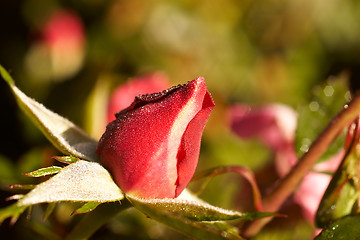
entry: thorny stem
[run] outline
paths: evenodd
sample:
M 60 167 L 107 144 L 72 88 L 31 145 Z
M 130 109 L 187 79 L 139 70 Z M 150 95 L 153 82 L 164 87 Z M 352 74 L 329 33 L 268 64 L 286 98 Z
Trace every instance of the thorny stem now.
M 344 107 L 333 119 L 311 145 L 307 152 L 301 157 L 297 163 L 285 177 L 279 181 L 279 182 L 271 193 L 263 199 L 263 211 L 275 212 L 279 210 L 281 206 L 292 193 L 305 175 L 312 167 L 342 130 L 350 124 L 360 113 L 360 92 L 358 92 L 349 104 Z M 253 236 L 259 232 L 272 218 L 265 218 L 253 222 L 244 232 L 244 236 Z

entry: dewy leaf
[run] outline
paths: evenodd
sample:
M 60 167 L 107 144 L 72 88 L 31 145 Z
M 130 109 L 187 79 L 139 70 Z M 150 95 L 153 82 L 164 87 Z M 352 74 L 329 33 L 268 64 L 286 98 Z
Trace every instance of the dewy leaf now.
M 350 101 L 350 93 L 347 84 L 347 79 L 340 75 L 338 78 L 330 79 L 325 86 L 317 86 L 313 91 L 313 96 L 311 100 L 300 109 L 295 139 L 295 146 L 298 156 L 304 154 L 308 149 L 310 145 L 332 118 L 338 113 L 339 109 L 342 109 L 347 102 Z M 321 158 L 322 160 L 327 159 L 338 152 L 343 146 L 344 138 L 344 134 L 343 134 L 335 140 Z
M 150 203 L 152 200 L 146 201 L 136 198 L 129 196 L 127 196 L 128 199 L 133 205 L 135 207 L 149 217 L 170 227 L 188 236 L 193 239 L 215 239 L 213 240 L 222 239 L 244 239 L 229 225 L 219 223 L 223 222 L 207 222 L 195 221 L 188 218 L 180 214 L 181 212 L 178 211 L 174 212 L 169 209 L 167 209 L 164 206 L 160 207 L 156 204 Z
M 93 201 L 92 202 L 88 202 L 84 204 L 84 205 L 73 212 L 72 215 L 78 214 L 82 214 L 87 213 L 94 210 L 95 208 L 101 204 L 101 202 Z
M 70 121 L 51 111 L 41 104 L 30 98 L 15 86 L 14 81 L 4 68 L 0 64 L 0 74 L 8 84 L 15 96 L 19 106 L 24 111 L 55 147 L 65 154 L 72 155 L 84 159 L 94 161 L 98 161 L 98 156 L 95 152 L 97 144 L 97 141 L 93 139 Z
M 61 171 L 62 168 L 57 166 L 52 166 L 50 167 L 42 168 L 31 172 L 29 173 L 24 174 L 25 176 L 30 177 L 41 177 L 55 174 Z
M 360 125 L 359 127 L 360 121 L 357 119 L 356 129 L 353 131 L 356 133 L 339 167 L 335 173 L 327 188 L 319 205 L 316 215 L 316 222 L 317 226 L 322 227 L 326 226 L 333 221 L 342 217 L 353 213 L 358 207 L 359 185 L 359 178 L 358 169 L 360 157 L 359 149 L 360 145 Z M 348 131 L 352 133 L 352 130 Z
M 44 202 L 49 202 L 47 203 L 62 201 L 80 201 L 87 202 L 91 201 L 108 202 L 117 201 L 123 199 L 123 195 L 117 185 L 115 184 L 107 170 L 97 163 L 80 160 L 63 168 L 59 173 L 48 180 L 38 185 L 17 202 L 19 206 L 23 206 L 36 204 Z
M 359 229 L 360 221 L 360 215 L 356 215 L 354 216 L 348 216 L 334 222 L 325 228 L 315 239 L 316 240 L 336 240 L 340 239 L 347 240 L 351 240 L 360 239 L 360 227 Z
M 146 205 L 150 206 L 155 209 L 159 209 L 160 211 L 165 210 L 170 212 L 195 221 L 221 221 L 239 219 L 248 220 L 252 220 L 264 217 L 274 216 L 278 214 L 268 213 L 264 213 L 260 212 L 256 213 L 243 213 L 236 211 L 219 208 L 203 202 L 198 202 L 185 200 L 176 198 L 177 199 L 142 199 L 127 195 L 127 199 L 134 204 L 135 208 L 139 202 Z

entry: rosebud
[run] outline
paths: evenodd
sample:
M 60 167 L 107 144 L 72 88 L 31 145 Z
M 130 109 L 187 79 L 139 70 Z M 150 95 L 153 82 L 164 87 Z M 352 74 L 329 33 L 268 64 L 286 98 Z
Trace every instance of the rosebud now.
M 127 108 L 116 114 L 116 120 L 110 123 L 100 140 L 97 151 L 103 164 L 112 174 L 116 182 L 125 193 L 132 194 L 144 198 L 175 198 L 181 193 L 189 182 L 195 171 L 199 155 L 201 138 L 204 127 L 211 112 L 214 107 L 214 103 L 211 96 L 207 90 L 204 79 L 200 77 L 184 85 L 177 86 L 156 94 L 136 96 L 134 102 Z

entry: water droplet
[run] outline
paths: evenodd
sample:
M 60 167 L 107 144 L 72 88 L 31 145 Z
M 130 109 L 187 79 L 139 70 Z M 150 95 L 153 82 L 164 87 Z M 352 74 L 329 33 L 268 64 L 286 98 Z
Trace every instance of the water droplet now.
M 345 99 L 348 103 L 350 101 L 352 97 L 351 96 L 351 92 L 349 91 L 347 91 L 344 96 Z
M 334 88 L 331 86 L 329 85 L 325 87 L 323 91 L 325 95 L 325 96 L 330 97 L 332 96 L 334 92 Z
M 308 138 L 304 138 L 302 141 L 302 146 L 301 144 L 300 150 L 303 152 L 307 152 L 311 143 L 311 140 Z
M 318 102 L 316 101 L 312 101 L 309 105 L 310 110 L 314 112 L 319 110 L 319 106 L 320 107 Z
M 334 236 L 335 235 L 331 232 L 330 231 L 327 235 L 327 238 L 333 238 Z

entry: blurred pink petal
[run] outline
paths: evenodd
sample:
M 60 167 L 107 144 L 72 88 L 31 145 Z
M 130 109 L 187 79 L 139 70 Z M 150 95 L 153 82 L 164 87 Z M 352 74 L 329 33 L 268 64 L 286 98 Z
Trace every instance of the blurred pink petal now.
M 333 156 L 329 159 L 314 166 L 314 170 L 319 171 L 317 172 L 311 172 L 306 175 L 300 185 L 294 196 L 294 201 L 298 203 L 302 208 L 304 216 L 308 221 L 313 222 L 316 212 L 321 200 L 324 193 L 327 188 L 332 176 L 328 174 L 319 172 L 328 172 L 330 173 L 335 172 L 344 156 L 345 152 L 346 151 L 342 150 L 340 152 Z
M 275 156 L 275 167 L 277 171 L 277 172 L 281 177 L 285 176 L 296 163 L 297 162 L 297 158 L 296 154 L 294 150 L 293 144 L 292 142 L 285 145 L 280 149 L 274 152 Z
M 275 104 L 252 108 L 247 105 L 239 104 L 232 107 L 230 111 L 231 128 L 238 136 L 244 139 L 253 138 L 257 138 L 272 150 L 275 156 L 275 166 L 278 173 L 281 177 L 286 175 L 297 162 L 297 157 L 293 145 L 297 123 L 297 117 L 295 111 L 284 105 L 279 105 Z M 316 213 L 318 206 L 325 191 L 330 181 L 331 177 L 329 174 L 310 172 L 304 178 L 294 195 L 294 201 L 302 207 L 305 218 L 312 222 Z M 314 170 L 318 172 L 334 172 L 338 167 L 344 155 L 344 149 L 331 158 L 314 166 Z
M 272 149 L 275 155 L 276 167 L 281 176 L 285 175 L 296 162 L 297 158 L 293 146 L 293 141 L 297 123 L 297 115 L 295 111 L 289 107 L 279 104 L 275 104 L 252 108 L 249 105 L 237 104 L 231 108 L 230 113 L 231 128 L 238 136 L 245 139 L 252 138 L 257 138 L 263 143 L 271 149 Z
M 144 76 L 132 79 L 128 82 L 118 87 L 113 93 L 110 99 L 108 107 L 108 123 L 116 119 L 114 114 L 128 107 L 134 100 L 136 95 L 145 94 L 150 94 L 163 91 L 165 89 L 169 88 L 170 84 L 167 78 L 164 74 L 160 73 L 156 73 Z
M 299 204 L 302 208 L 304 216 L 308 221 L 313 222 L 316 212 L 321 200 L 324 193 L 331 179 L 331 175 L 320 173 L 315 173 L 311 172 L 306 175 L 300 185 L 294 196 L 294 201 Z
M 25 59 L 26 67 L 30 74 L 37 80 L 63 80 L 69 78 L 78 72 L 82 66 L 85 54 L 85 33 L 83 24 L 79 16 L 74 12 L 63 10 L 57 10 L 46 21 L 43 26 L 40 33 L 40 39 L 33 43 Z
M 46 24 L 43 29 L 43 37 L 45 42 L 50 46 L 56 48 L 63 48 L 65 51 L 69 47 L 73 48 L 82 47 L 84 43 L 85 38 L 84 37 L 84 28 L 81 20 L 76 14 L 69 11 L 60 10 L 54 13 L 50 18 Z
M 273 150 L 281 149 L 285 145 L 293 141 L 296 128 L 297 117 L 296 112 L 289 107 L 279 104 L 267 105 L 262 107 L 252 108 L 247 105 L 237 104 L 230 109 L 231 125 L 232 130 L 240 137 L 245 139 L 253 137 L 257 138 Z
M 318 172 L 335 172 L 339 166 L 340 163 L 345 154 L 345 150 L 342 149 L 336 154 L 331 157 L 325 161 L 319 163 L 315 165 L 313 169 Z

